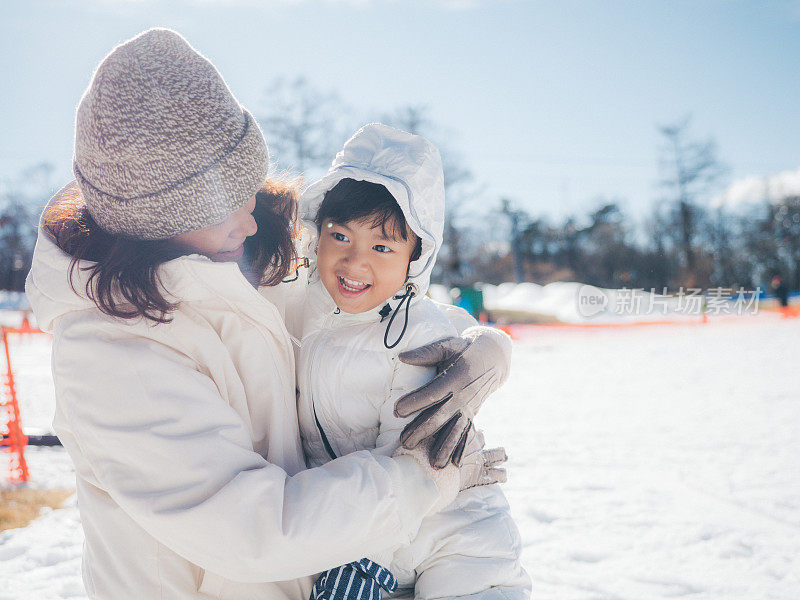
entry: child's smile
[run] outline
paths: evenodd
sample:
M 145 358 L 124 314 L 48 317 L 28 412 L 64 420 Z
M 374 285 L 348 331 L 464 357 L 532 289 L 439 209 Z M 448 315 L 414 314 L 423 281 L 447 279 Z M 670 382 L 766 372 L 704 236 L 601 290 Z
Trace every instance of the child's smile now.
M 371 284 L 351 279 L 344 276 L 338 276 L 339 285 L 340 291 L 344 296 L 355 297 L 364 292 L 371 286 Z

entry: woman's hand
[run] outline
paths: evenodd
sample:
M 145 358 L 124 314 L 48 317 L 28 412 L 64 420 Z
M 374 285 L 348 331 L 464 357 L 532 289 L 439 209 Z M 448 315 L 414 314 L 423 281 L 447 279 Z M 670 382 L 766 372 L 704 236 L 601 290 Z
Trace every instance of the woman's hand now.
M 477 326 L 465 330 L 461 337 L 446 338 L 399 355 L 400 360 L 408 364 L 420 366 L 436 366 L 438 375 L 424 386 L 402 397 L 396 402 L 394 410 L 396 417 L 406 417 L 418 412 L 416 418 L 401 433 L 401 444 L 408 449 L 417 448 L 425 439 L 430 466 L 442 469 L 451 461 L 458 466 L 465 455 L 467 436 L 472 420 L 487 396 L 497 389 L 508 377 L 511 353 L 511 340 L 505 333 L 493 328 Z
M 466 440 L 465 448 L 460 461 L 460 490 L 497 483 L 505 483 L 507 479 L 506 469 L 499 466 L 507 461 L 508 457 L 504 447 L 499 447 L 486 450 L 483 432 L 470 427 Z
M 429 478 L 433 480 L 439 490 L 440 498 L 430 512 L 436 512 L 453 501 L 459 491 L 479 486 L 505 482 L 507 478 L 506 470 L 500 466 L 508 459 L 504 448 L 484 449 L 484 437 L 482 432 L 478 431 L 470 424 L 464 436 L 464 446 L 459 467 L 449 463 L 444 468 L 433 468 L 428 460 L 429 452 L 427 445 L 433 442 L 429 439 L 412 449 L 408 449 L 401 446 L 393 456 L 411 456 L 418 462 Z

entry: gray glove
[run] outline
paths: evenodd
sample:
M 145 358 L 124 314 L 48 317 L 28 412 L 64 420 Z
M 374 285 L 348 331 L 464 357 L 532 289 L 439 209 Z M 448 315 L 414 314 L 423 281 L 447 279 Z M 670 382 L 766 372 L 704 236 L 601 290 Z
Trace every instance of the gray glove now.
M 433 480 L 439 491 L 440 497 L 436 504 L 431 508 L 430 513 L 437 512 L 452 502 L 459 491 L 479 486 L 505 482 L 507 478 L 506 469 L 498 467 L 508 459 L 504 448 L 484 449 L 484 435 L 470 425 L 464 436 L 465 441 L 460 468 L 450 463 L 443 468 L 433 468 L 429 463 L 427 445 L 433 441 L 429 438 L 412 450 L 401 446 L 392 456 L 412 456 L 423 469 L 428 477 Z
M 460 475 L 461 490 L 497 483 L 505 483 L 507 479 L 507 473 L 505 469 L 498 466 L 506 462 L 508 458 L 504 448 L 500 447 L 486 450 L 483 432 L 470 427 L 467 433 L 465 447 L 461 456 Z
M 420 366 L 436 366 L 438 375 L 424 386 L 400 398 L 395 404 L 394 413 L 397 417 L 407 417 L 415 413 L 419 413 L 403 431 L 400 439 L 403 446 L 409 449 L 416 448 L 424 439 L 433 438 L 426 446 L 430 464 L 436 468 L 444 468 L 451 460 L 459 466 L 465 451 L 467 436 L 472 420 L 487 396 L 497 389 L 508 378 L 511 352 L 511 340 L 505 333 L 493 328 L 477 326 L 466 329 L 460 337 L 446 338 L 416 349 L 400 353 L 399 358 L 404 363 Z

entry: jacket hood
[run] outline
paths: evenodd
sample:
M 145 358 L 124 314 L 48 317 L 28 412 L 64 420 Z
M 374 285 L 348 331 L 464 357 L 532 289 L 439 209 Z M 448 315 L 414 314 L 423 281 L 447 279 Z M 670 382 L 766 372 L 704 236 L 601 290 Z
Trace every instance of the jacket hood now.
M 426 139 L 379 123 L 372 123 L 361 128 L 349 139 L 334 159 L 327 174 L 307 188 L 299 201 L 299 215 L 305 225 L 316 233 L 315 218 L 325 194 L 344 178 L 380 184 L 387 188 L 398 203 L 409 227 L 421 238 L 421 257 L 410 264 L 408 282 L 416 285 L 419 295 L 424 295 L 428 288 L 433 267 L 442 244 L 444 220 L 444 180 L 442 163 L 438 149 Z
M 25 282 L 25 291 L 37 321 L 37 326 L 46 331 L 52 331 L 54 322 L 57 317 L 70 313 L 95 308 L 94 302 L 85 293 L 87 280 L 84 272 L 77 265 L 72 275 L 72 287 L 70 286 L 69 275 L 71 257 L 60 249 L 44 230 L 40 228 L 33 257 L 32 265 Z

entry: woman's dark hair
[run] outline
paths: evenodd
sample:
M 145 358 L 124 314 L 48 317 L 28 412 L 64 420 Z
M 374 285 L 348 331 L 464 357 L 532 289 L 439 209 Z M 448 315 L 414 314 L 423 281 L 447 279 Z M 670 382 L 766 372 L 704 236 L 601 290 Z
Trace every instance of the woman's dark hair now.
M 297 269 L 297 261 L 295 241 L 299 233 L 299 224 L 296 217 L 298 195 L 294 182 L 290 180 L 275 180 L 266 182 L 256 194 L 256 205 L 252 214 L 257 224 L 257 233 L 245 239 L 243 260 L 239 262 L 243 273 L 255 287 L 276 285 Z
M 380 227 L 383 235 L 396 240 L 400 238 L 404 241 L 408 240 L 411 231 L 400 207 L 396 200 L 385 186 L 367 181 L 360 181 L 345 177 L 326 193 L 315 217 L 315 223 L 319 231 L 325 219 L 338 224 L 344 224 L 351 221 L 369 222 L 372 228 Z M 410 257 L 410 262 L 418 259 L 421 254 L 421 239 L 416 234 L 416 245 Z
M 46 209 L 43 219 L 43 227 L 61 249 L 72 257 L 69 272 L 70 284 L 75 292 L 73 276 L 76 269 L 89 272 L 85 292 L 103 313 L 125 319 L 142 317 L 157 323 L 171 322 L 170 313 L 177 308 L 180 298 L 171 299 L 161 283 L 157 271 L 161 264 L 188 253 L 169 240 L 140 240 L 106 232 L 92 219 L 76 188 Z M 296 193 L 290 184 L 268 181 L 256 195 L 256 207 L 253 213 L 259 231 L 245 241 L 242 270 L 253 285 L 276 285 L 293 269 L 295 258 L 293 221 L 296 209 Z M 80 261 L 93 261 L 92 265 L 79 265 Z

